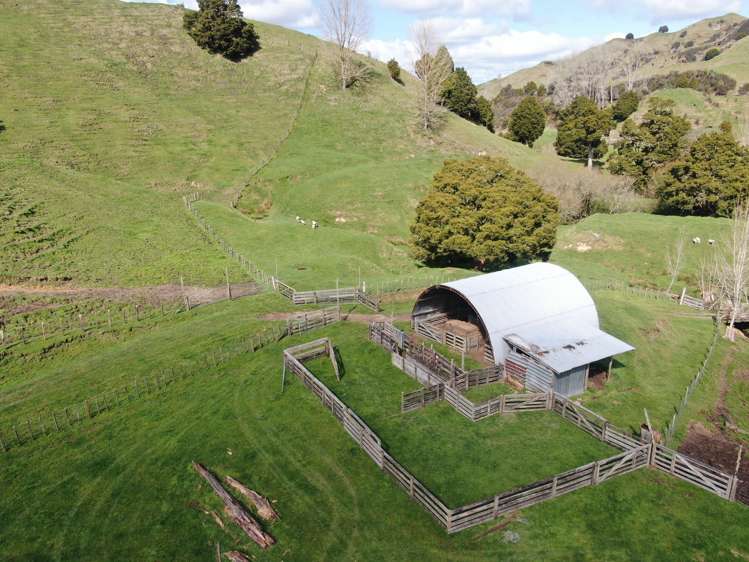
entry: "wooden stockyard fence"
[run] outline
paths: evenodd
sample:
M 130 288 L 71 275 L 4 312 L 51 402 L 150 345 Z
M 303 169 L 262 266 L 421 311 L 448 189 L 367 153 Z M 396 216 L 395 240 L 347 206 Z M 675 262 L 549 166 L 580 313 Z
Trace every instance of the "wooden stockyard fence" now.
M 224 240 L 197 210 L 194 203 L 200 200 L 200 193 L 194 193 L 183 197 L 183 201 L 186 207 L 193 215 L 201 228 L 209 238 L 217 243 L 229 257 L 237 261 L 242 268 L 255 279 L 287 298 L 295 304 L 314 304 L 325 303 L 348 304 L 361 304 L 376 311 L 380 310 L 379 301 L 359 287 L 349 287 L 310 291 L 298 291 L 282 281 L 275 275 L 270 275 L 261 268 L 257 264 L 240 253 Z
M 325 338 L 288 348 L 283 353 L 283 371 L 293 373 L 320 401 L 342 425 L 344 429 L 381 470 L 387 474 L 448 533 L 455 533 L 489 521 L 506 514 L 565 494 L 584 487 L 597 485 L 617 476 L 647 467 L 665 472 L 731 501 L 735 501 L 740 482 L 737 478 L 654 442 L 645 442 L 616 429 L 601 416 L 582 406 L 552 392 L 525 398 L 526 410 L 540 409 L 553 411 L 604 442 L 622 450 L 619 454 L 575 468 L 525 486 L 502 492 L 474 503 L 455 508 L 448 506 L 385 450 L 379 436 L 304 365 L 305 360 L 330 354 L 331 343 Z M 424 388 L 418 401 L 427 403 L 447 398 L 448 393 L 458 391 L 443 382 Z

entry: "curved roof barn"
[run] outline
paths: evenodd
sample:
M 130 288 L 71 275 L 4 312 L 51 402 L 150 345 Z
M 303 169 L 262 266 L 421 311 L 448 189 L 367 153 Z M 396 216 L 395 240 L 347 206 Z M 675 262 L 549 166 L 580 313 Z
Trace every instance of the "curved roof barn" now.
M 574 275 L 562 267 L 548 263 L 532 264 L 433 286 L 420 295 L 413 309 L 413 317 L 415 321 L 443 311 L 452 317 L 472 322 L 480 327 L 485 339 L 491 343 L 496 363 L 503 363 L 511 344 L 532 354 L 558 373 L 633 349 L 631 346 L 600 330 L 597 309 L 588 291 Z

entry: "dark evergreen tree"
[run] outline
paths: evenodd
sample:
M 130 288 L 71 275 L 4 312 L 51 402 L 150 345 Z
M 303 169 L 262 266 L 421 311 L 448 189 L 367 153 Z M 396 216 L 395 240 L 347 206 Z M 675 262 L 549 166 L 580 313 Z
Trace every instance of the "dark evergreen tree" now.
M 470 77 L 464 68 L 459 67 L 446 79 L 442 87 L 441 94 L 441 100 L 446 108 L 466 119 L 476 122 L 480 121 L 477 99 L 478 92 Z
M 491 103 L 484 96 L 479 96 L 477 99 L 477 106 L 481 124 L 486 127 L 489 131 L 494 132 L 494 114 Z
M 629 40 L 633 40 L 634 38 L 634 34 L 630 32 L 631 33 L 627 33 L 625 39 Z
M 253 54 L 260 48 L 259 39 L 252 24 L 244 20 L 241 9 L 235 0 L 198 0 L 198 12 L 190 11 L 185 13 L 182 24 L 198 46 L 215 54 L 220 54 L 229 60 L 237 62 Z
M 651 98 L 650 107 L 639 126 L 629 118 L 623 124 L 620 141 L 617 145 L 617 153 L 609 161 L 608 167 L 613 174 L 627 175 L 635 179 L 635 188 L 642 193 L 646 191 L 656 171 L 668 163 L 678 158 L 686 146 L 686 135 L 690 129 L 690 124 L 686 119 L 673 113 L 674 101 L 657 98 Z
M 535 141 L 543 134 L 546 123 L 546 115 L 536 96 L 526 96 L 520 103 L 511 114 L 509 124 L 509 130 L 514 140 L 532 147 Z
M 465 265 L 493 269 L 518 261 L 547 256 L 554 246 L 559 219 L 558 202 L 555 197 L 544 192 L 535 182 L 500 158 L 479 157 L 470 160 L 448 161 L 434 177 L 431 190 L 418 206 L 411 232 L 417 258 L 425 262 L 443 265 Z
M 561 156 L 579 159 L 586 159 L 588 167 L 592 168 L 594 160 L 600 158 L 606 153 L 607 145 L 604 138 L 613 127 L 613 123 L 610 112 L 599 108 L 591 98 L 579 96 L 566 108 L 560 111 L 557 139 L 555 143 L 556 152 Z
M 622 94 L 612 107 L 612 115 L 615 121 L 622 122 L 635 112 L 638 108 L 639 104 L 639 96 L 635 90 L 629 90 Z
M 668 33 L 669 29 L 670 28 L 666 25 L 663 25 L 659 27 L 658 32 L 661 33 Z
M 720 131 L 703 134 L 691 146 L 687 155 L 669 168 L 657 190 L 661 211 L 665 212 L 688 215 L 718 216 L 730 216 L 738 202 L 749 201 L 749 148 L 742 146 L 734 139 L 730 125 L 726 123 L 722 126 Z

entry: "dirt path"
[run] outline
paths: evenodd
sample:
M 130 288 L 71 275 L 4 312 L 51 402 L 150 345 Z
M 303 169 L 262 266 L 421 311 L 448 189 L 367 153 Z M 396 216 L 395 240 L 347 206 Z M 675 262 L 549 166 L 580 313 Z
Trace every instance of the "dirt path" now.
M 726 427 L 734 426 L 726 402 L 726 397 L 728 393 L 730 384 L 728 373 L 734 359 L 735 349 L 731 346 L 721 362 L 720 367 L 719 394 L 712 412 L 708 416 L 714 426 L 712 430 L 699 423 L 690 424 L 686 438 L 680 446 L 679 451 L 709 464 L 717 467 L 729 474 L 735 473 L 739 449 L 739 442 L 730 432 L 726 432 Z M 749 451 L 744 450 L 738 473 L 741 483 L 737 491 L 737 499 L 749 505 Z
M 53 296 L 71 299 L 85 299 L 98 298 L 124 302 L 138 300 L 156 304 L 168 301 L 181 301 L 186 295 L 193 305 L 212 303 L 226 298 L 227 290 L 225 285 L 213 287 L 187 286 L 183 288 L 178 284 L 170 284 L 140 287 L 94 287 L 60 286 L 56 287 L 44 286 L 14 285 L 0 285 L 0 299 L 4 296 Z M 260 289 L 255 282 L 231 285 L 232 297 L 239 297 L 251 295 L 258 293 Z

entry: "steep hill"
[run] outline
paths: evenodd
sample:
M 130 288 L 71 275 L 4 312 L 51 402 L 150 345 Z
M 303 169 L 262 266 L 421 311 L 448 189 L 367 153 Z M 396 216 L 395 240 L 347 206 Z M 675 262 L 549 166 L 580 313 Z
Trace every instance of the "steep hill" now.
M 667 33 L 656 32 L 632 41 L 621 38 L 613 39 L 602 45 L 595 46 L 565 60 L 573 63 L 599 54 L 612 61 L 622 60 L 624 54 L 634 47 L 647 54 L 647 61 L 636 71 L 636 78 L 643 78 L 676 70 L 716 70 L 727 74 L 741 83 L 749 81 L 749 37 L 738 39 L 741 35 L 739 29 L 748 20 L 739 14 L 728 14 L 720 17 L 704 19 L 683 29 Z M 566 74 L 559 62 L 545 61 L 537 65 L 485 83 L 479 87 L 481 93 L 489 99 L 494 98 L 501 89 L 509 84 L 516 89 L 531 81 L 548 85 Z M 704 61 L 704 54 L 714 46 L 725 52 L 711 61 Z M 613 74 L 622 80 L 624 72 L 621 65 L 615 65 Z
M 173 281 L 182 273 L 189 282 L 219 282 L 227 262 L 203 237 L 181 205 L 182 194 L 199 191 L 218 222 L 230 225 L 225 235 L 246 241 L 245 254 L 258 257 L 265 269 L 280 267 L 285 276 L 335 283 L 335 278 L 361 274 L 397 276 L 417 271 L 403 246 L 414 205 L 444 158 L 482 152 L 505 155 L 524 169 L 576 169 L 552 156 L 540 155 L 450 114 L 440 135 L 428 139 L 415 126 L 417 85 L 409 76 L 403 87 L 391 81 L 383 64 L 368 60 L 374 71 L 370 84 L 356 92 L 338 92 L 331 71 L 332 46 L 312 36 L 257 22 L 262 50 L 238 65 L 200 50 L 182 29 L 182 7 L 97 0 L 59 2 L 55 0 L 0 1 L 0 83 L 0 118 L 8 129 L 0 134 L 0 174 L 5 189 L 0 199 L 1 235 L 0 282 L 136 285 Z M 314 240 L 296 226 L 294 215 L 316 219 L 324 225 Z M 240 213 L 227 205 L 241 191 Z

